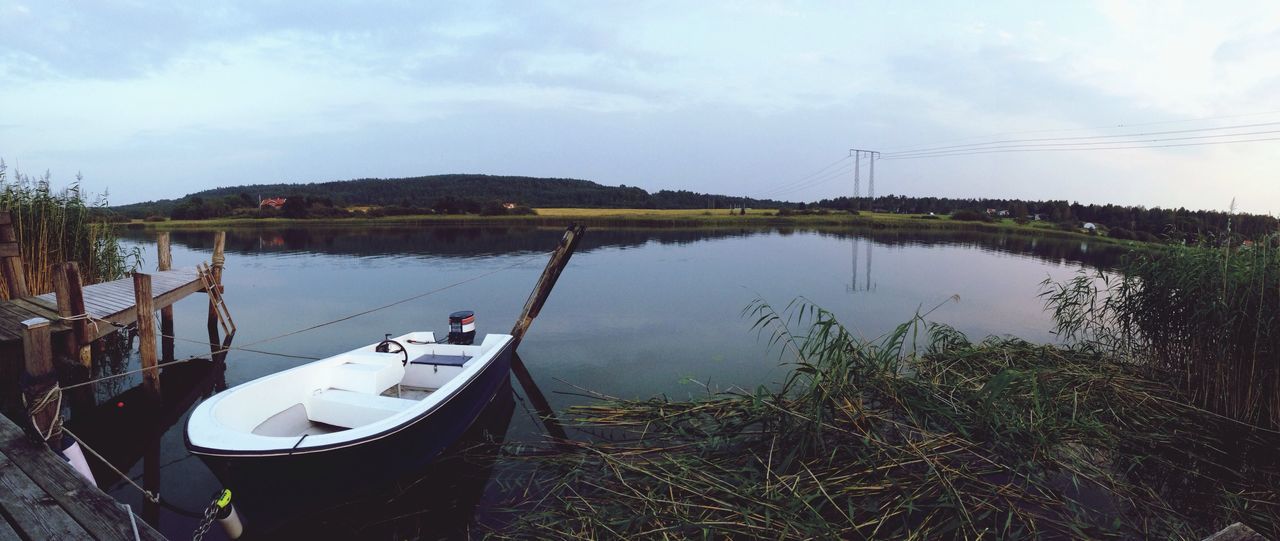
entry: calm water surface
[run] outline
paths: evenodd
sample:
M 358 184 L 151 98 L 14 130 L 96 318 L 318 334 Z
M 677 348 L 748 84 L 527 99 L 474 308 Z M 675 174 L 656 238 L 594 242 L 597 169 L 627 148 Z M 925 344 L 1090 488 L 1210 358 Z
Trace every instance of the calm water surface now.
M 914 315 L 959 296 L 929 316 L 976 337 L 1004 333 L 1036 341 L 1052 341 L 1051 324 L 1037 295 L 1042 279 L 1065 279 L 1083 267 L 1108 267 L 1121 255 L 1115 247 L 1100 243 L 991 234 L 753 229 L 590 229 L 519 352 L 556 409 L 582 401 L 573 385 L 620 397 L 646 397 L 661 394 L 678 399 L 707 393 L 701 385 L 754 387 L 779 381 L 785 370 L 740 314 L 757 297 L 782 308 L 801 296 L 833 312 L 848 326 L 867 337 L 879 336 Z M 446 330 L 448 312 L 474 309 L 480 333 L 509 331 L 562 229 L 433 227 L 242 229 L 227 232 L 225 298 L 239 328 L 234 344 L 246 345 L 500 270 L 494 274 L 416 300 L 313 331 L 256 344 L 253 349 L 320 358 L 411 330 Z M 341 511 L 300 518 L 301 528 L 324 524 L 321 535 L 379 537 L 448 534 L 503 500 L 492 463 L 421 473 Z M 189 456 L 182 443 L 186 412 L 172 412 L 150 453 L 160 468 L 159 493 L 176 508 L 201 509 L 220 485 L 199 460 Z M 482 428 L 508 441 L 534 440 L 542 436 L 517 385 L 515 400 L 495 406 Z M 195 341 L 176 343 L 177 358 L 208 353 L 205 297 L 193 296 L 175 306 L 176 336 Z M 234 385 L 308 361 L 234 350 L 216 384 Z M 190 266 L 210 258 L 213 233 L 206 231 L 172 232 L 174 266 Z M 172 538 L 188 538 L 197 521 L 169 508 L 158 509 L 160 530 Z M 103 472 L 98 478 L 115 496 L 141 510 L 143 502 L 135 490 Z M 143 250 L 145 269 L 154 269 L 154 233 L 128 231 L 124 241 Z M 118 465 L 142 481 L 145 451 L 119 453 Z M 118 407 L 115 397 L 139 382 L 126 378 L 98 390 L 99 401 Z M 431 499 L 448 482 L 449 500 Z M 180 381 L 164 391 L 181 393 Z M 95 415 L 112 415 L 114 410 L 99 408 Z M 135 367 L 136 352 L 123 361 Z

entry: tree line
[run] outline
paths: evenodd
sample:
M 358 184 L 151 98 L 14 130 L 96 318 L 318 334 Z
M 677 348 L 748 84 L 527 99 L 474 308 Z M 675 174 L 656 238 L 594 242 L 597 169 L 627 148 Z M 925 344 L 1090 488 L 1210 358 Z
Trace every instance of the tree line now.
M 176 200 L 163 200 L 119 206 L 114 209 L 132 219 L 154 216 L 188 219 L 203 219 L 235 215 L 238 209 L 256 209 L 260 198 L 284 197 L 292 201 L 303 196 L 309 209 L 320 214 L 331 212 L 323 209 L 370 206 L 398 213 L 403 209 L 427 209 L 431 212 L 484 214 L 486 208 L 497 213 L 495 204 L 512 203 L 522 207 L 644 208 L 653 209 L 722 209 L 740 206 L 769 207 L 785 206 L 784 202 L 699 193 L 685 190 L 663 190 L 652 193 L 634 186 L 607 186 L 584 180 L 571 179 L 455 174 L 393 179 L 363 179 L 303 184 L 266 184 L 225 187 L 197 192 Z
M 957 219 L 991 220 L 1004 215 L 1020 221 L 1042 220 L 1075 230 L 1089 221 L 1105 228 L 1111 237 L 1145 240 L 1172 239 L 1194 242 L 1203 238 L 1230 234 L 1252 239 L 1278 230 L 1277 220 L 1271 216 L 1176 208 L 1086 204 L 1061 200 L 919 197 L 890 195 L 878 197 L 841 197 L 810 202 L 792 202 L 738 197 L 681 190 L 660 190 L 652 193 L 635 186 L 612 186 L 576 179 L 454 174 L 392 179 L 363 179 L 302 184 L 265 184 L 215 188 L 179 198 L 120 206 L 113 209 L 129 218 L 205 219 L 232 216 L 336 217 L 423 214 L 507 214 L 532 213 L 531 207 L 682 209 L 774 208 L 788 211 L 878 211 L 900 213 L 950 215 Z M 286 197 L 284 208 L 259 208 L 260 198 Z
M 991 219 L 993 210 L 997 217 L 1003 215 L 1022 221 L 1042 220 L 1074 229 L 1086 222 L 1107 228 L 1111 237 L 1145 240 L 1170 239 L 1191 242 L 1230 234 L 1235 237 L 1247 239 L 1257 238 L 1280 231 L 1280 222 L 1273 216 L 1209 210 L 1115 205 L 1084 204 L 1062 200 L 974 199 L 898 196 L 889 195 L 874 198 L 862 197 L 857 198 L 843 197 L 822 200 L 810 205 L 833 210 L 858 211 L 878 211 L 898 213 L 977 216 L 981 219 Z

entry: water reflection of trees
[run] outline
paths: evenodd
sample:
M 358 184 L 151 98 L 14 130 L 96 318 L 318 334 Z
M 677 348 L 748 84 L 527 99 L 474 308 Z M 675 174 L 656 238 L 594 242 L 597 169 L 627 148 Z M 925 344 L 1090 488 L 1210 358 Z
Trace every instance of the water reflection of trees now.
M 313 253 L 357 257 L 392 257 L 415 256 L 446 257 L 475 257 L 540 252 L 558 242 L 564 230 L 553 227 L 484 226 L 428 226 L 252 228 L 227 230 L 227 251 L 238 253 Z M 973 248 L 986 251 L 1030 256 L 1056 263 L 1068 263 L 1102 267 L 1111 267 L 1126 250 L 1122 246 L 1088 240 L 972 231 L 936 231 L 869 229 L 716 227 L 712 228 L 681 228 L 593 229 L 583 239 L 577 251 L 584 252 L 608 248 L 633 248 L 648 244 L 681 245 L 726 238 L 774 235 L 816 234 L 827 237 L 867 239 L 879 246 L 952 246 Z M 212 249 L 212 239 L 208 231 L 173 231 L 171 238 L 174 243 L 196 250 Z M 154 233 L 132 230 L 125 233 L 125 239 L 151 243 Z

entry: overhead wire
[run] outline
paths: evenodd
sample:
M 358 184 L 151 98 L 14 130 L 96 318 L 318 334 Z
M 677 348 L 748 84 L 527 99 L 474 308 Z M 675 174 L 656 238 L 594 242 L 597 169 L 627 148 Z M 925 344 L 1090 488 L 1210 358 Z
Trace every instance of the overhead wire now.
M 830 169 L 852 158 L 854 156 L 845 156 L 832 162 L 815 171 L 797 179 L 769 188 L 752 193 L 760 197 L 767 197 L 759 194 L 771 193 L 781 189 L 785 189 L 790 186 L 801 184 L 819 175 L 826 173 Z
M 1137 123 L 1124 123 L 1086 127 L 1025 130 L 995 133 L 983 135 L 957 138 L 912 145 L 907 145 L 885 149 L 885 153 L 894 152 L 901 153 L 925 147 L 947 144 L 954 142 L 977 140 L 1016 135 L 1023 135 L 1041 133 L 1059 133 L 1113 129 L 1121 129 L 1217 120 L 1275 115 L 1280 115 L 1280 110 L 1272 111 L 1195 118 L 1187 119 L 1156 121 Z
M 950 154 L 945 154 L 891 158 L 887 157 L 882 159 L 889 160 L 922 159 L 940 157 L 1006 153 L 1067 151 L 1072 152 L 1111 150 L 1168 148 L 1181 147 L 1206 146 L 1271 141 L 1280 141 L 1280 137 L 1269 137 L 1265 138 L 1256 138 L 1225 141 L 1214 141 L 1190 143 L 1150 145 L 1116 146 L 1092 148 L 1043 148 L 1021 149 L 984 150 L 958 152 Z
M 1032 143 L 1059 144 L 1072 144 L 1077 141 L 1095 141 L 1107 139 L 1118 139 L 1205 132 L 1263 127 L 1280 126 L 1280 121 L 1272 122 L 1190 129 L 1149 132 L 1053 138 L 1008 139 L 961 145 L 942 146 L 903 152 L 886 153 L 886 157 L 902 157 L 908 155 L 923 154 L 956 150 L 984 149 L 988 147 L 997 147 L 1002 145 Z M 1221 134 L 1211 137 L 1222 137 L 1234 135 L 1251 135 L 1270 132 L 1251 132 L 1234 134 Z M 1103 144 L 1109 141 L 1102 141 L 1096 144 Z M 1133 141 L 1114 141 L 1120 143 Z
M 763 198 L 770 198 L 788 194 L 807 189 L 829 182 L 853 171 L 855 163 L 851 162 L 841 167 L 814 178 L 804 183 L 787 187 L 779 187 L 772 190 L 765 195 L 759 196 Z
M 1263 130 L 1258 131 L 1208 135 L 1115 141 L 1102 141 L 1047 143 L 1031 143 L 989 146 L 966 149 L 941 150 L 937 151 L 890 155 L 889 158 L 900 159 L 951 155 L 979 151 L 1022 148 L 1023 149 L 1069 149 L 1080 146 L 1082 150 L 1104 149 L 1109 146 L 1139 144 L 1162 142 L 1212 139 L 1232 137 L 1247 137 L 1280 133 L 1280 130 Z

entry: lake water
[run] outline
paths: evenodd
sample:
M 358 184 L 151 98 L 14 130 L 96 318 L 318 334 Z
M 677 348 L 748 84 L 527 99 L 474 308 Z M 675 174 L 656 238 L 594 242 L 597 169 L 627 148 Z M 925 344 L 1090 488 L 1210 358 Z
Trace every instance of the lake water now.
M 833 312 L 847 326 L 866 337 L 877 337 L 920 312 L 942 304 L 928 319 L 951 325 L 973 337 L 1004 333 L 1039 342 L 1052 341 L 1051 322 L 1036 294 L 1043 279 L 1066 279 L 1082 268 L 1109 267 L 1121 256 L 1120 249 L 1105 243 L 999 234 L 713 228 L 709 229 L 590 229 L 520 349 L 521 356 L 555 409 L 583 401 L 575 386 L 618 397 L 705 396 L 706 388 L 754 387 L 779 381 L 785 373 L 778 358 L 754 332 L 741 311 L 758 298 L 781 308 L 801 297 Z M 479 333 L 508 332 L 563 230 L 552 228 L 470 227 L 425 227 L 237 229 L 227 233 L 225 300 L 239 328 L 234 344 L 245 345 L 472 279 L 422 298 L 315 330 L 253 345 L 254 350 L 321 358 L 411 330 L 447 330 L 447 314 L 462 309 L 476 311 Z M 302 522 L 334 524 L 326 535 L 374 537 L 436 535 L 441 515 L 456 529 L 502 500 L 502 483 L 492 482 L 493 464 L 469 468 L 470 478 L 450 481 L 456 501 L 441 502 L 422 498 L 422 483 L 401 483 L 357 506 Z M 149 451 L 160 470 L 159 492 L 174 508 L 202 509 L 219 484 L 199 460 L 189 456 L 183 445 L 184 412 L 178 412 Z M 206 298 L 195 295 L 175 305 L 176 336 L 176 358 L 207 354 Z M 485 428 L 510 442 L 538 440 L 542 435 L 517 384 L 515 400 L 489 415 Z M 232 351 L 216 386 L 234 385 L 308 361 L 253 352 Z M 172 232 L 174 266 L 190 266 L 210 258 L 213 233 L 206 231 Z M 188 538 L 197 521 L 164 507 L 159 510 L 159 529 L 172 538 Z M 123 240 L 144 251 L 144 269 L 154 269 L 154 233 L 128 230 Z M 137 491 L 106 474 L 98 475 L 114 496 L 140 509 L 145 506 Z M 138 382 L 136 375 L 98 389 L 99 400 L 125 411 L 128 406 L 107 400 Z M 144 461 L 122 451 L 120 465 L 141 481 Z M 414 477 L 437 487 L 444 473 L 436 471 Z M 122 361 L 136 367 L 136 352 Z

